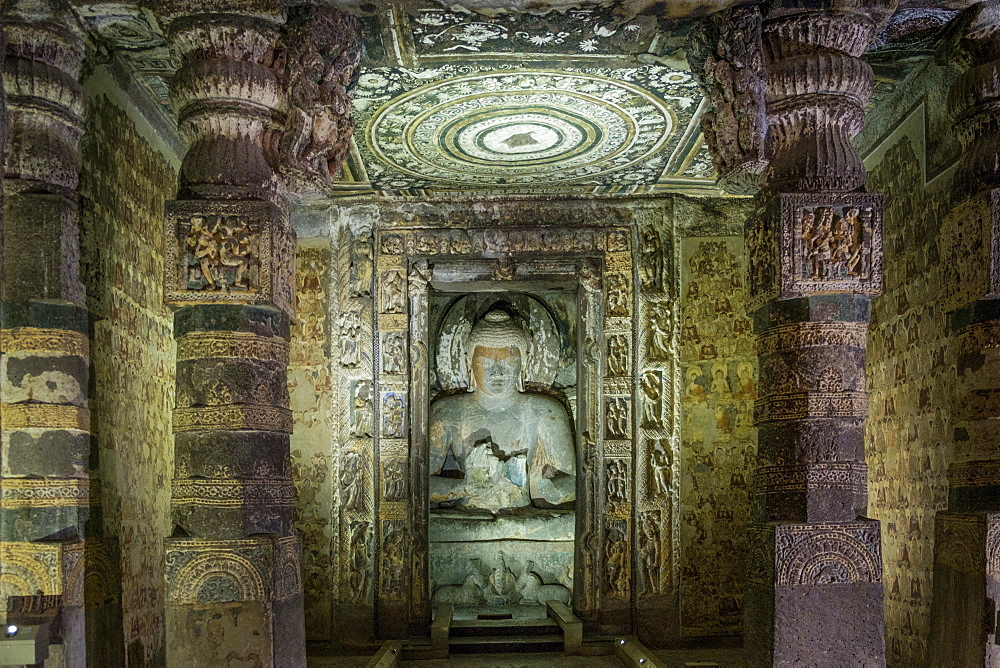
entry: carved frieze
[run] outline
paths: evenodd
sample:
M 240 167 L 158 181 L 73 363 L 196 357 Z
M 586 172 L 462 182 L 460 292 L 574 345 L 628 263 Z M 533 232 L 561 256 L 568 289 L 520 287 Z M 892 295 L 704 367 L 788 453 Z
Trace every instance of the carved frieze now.
M 173 416 L 173 429 L 175 433 L 191 431 L 230 430 L 256 430 L 292 433 L 292 414 L 289 409 L 275 406 L 247 405 L 198 407 L 175 409 Z
M 68 429 L 84 431 L 90 431 L 90 410 L 79 406 L 32 403 L 19 403 L 17 404 L 3 404 L 0 413 L 0 430 L 27 429 L 35 428 L 42 429 Z
M 758 399 L 755 403 L 755 414 L 757 422 L 794 420 L 810 417 L 851 417 L 866 418 L 868 413 L 868 395 L 862 391 L 843 391 L 841 392 L 806 392 L 787 394 L 777 394 Z
M 82 333 L 66 330 L 29 327 L 21 327 L 13 329 L 6 329 L 0 330 L 0 349 L 7 354 L 39 353 L 59 355 L 71 355 L 88 358 L 90 345 L 88 337 Z
M 100 482 L 87 479 L 47 479 L 6 478 L 0 496 L 0 509 L 85 507 L 99 506 L 101 502 Z
M 165 267 L 166 301 L 174 306 L 217 303 L 272 305 L 290 315 L 294 312 L 291 295 L 294 266 L 294 233 L 281 209 L 267 202 L 202 201 L 185 200 L 167 202 Z
M 282 368 L 287 366 L 289 361 L 289 343 L 281 337 L 262 336 L 248 332 L 228 332 L 208 331 L 188 333 L 177 339 L 177 352 L 176 357 L 178 362 L 211 358 L 232 358 L 266 360 Z

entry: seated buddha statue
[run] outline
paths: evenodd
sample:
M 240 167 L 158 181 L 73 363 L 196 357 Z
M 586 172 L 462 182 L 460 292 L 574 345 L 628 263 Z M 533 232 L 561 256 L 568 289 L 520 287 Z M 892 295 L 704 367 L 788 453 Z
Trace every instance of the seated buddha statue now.
M 438 398 L 430 406 L 430 501 L 432 507 L 494 513 L 527 508 L 571 509 L 574 505 L 576 460 L 573 434 L 567 409 L 556 399 L 523 391 L 523 368 L 528 347 L 524 330 L 510 313 L 495 305 L 472 327 L 465 349 L 470 370 L 468 392 Z

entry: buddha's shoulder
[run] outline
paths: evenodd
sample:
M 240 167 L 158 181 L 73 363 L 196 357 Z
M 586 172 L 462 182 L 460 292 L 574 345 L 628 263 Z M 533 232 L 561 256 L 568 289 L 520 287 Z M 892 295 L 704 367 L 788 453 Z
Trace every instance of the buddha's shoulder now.
M 530 394 L 526 393 L 522 395 L 523 406 L 528 409 L 536 413 L 556 415 L 566 417 L 568 414 L 566 407 L 560 402 L 554 398 L 538 394 Z
M 437 398 L 432 401 L 430 407 L 431 419 L 441 418 L 450 414 L 454 411 L 468 408 L 475 404 L 474 395 L 468 392 L 464 392 L 442 396 Z

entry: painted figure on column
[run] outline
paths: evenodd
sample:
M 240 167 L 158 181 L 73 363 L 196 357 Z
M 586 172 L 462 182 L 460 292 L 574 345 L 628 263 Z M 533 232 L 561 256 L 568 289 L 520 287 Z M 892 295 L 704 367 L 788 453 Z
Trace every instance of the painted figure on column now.
M 470 368 L 470 392 L 438 398 L 431 404 L 430 427 L 430 500 L 433 507 L 448 507 L 493 513 L 532 506 L 540 508 L 572 508 L 575 501 L 575 448 L 568 412 L 561 403 L 548 397 L 526 393 L 523 388 L 523 369 L 528 349 L 527 338 L 521 324 L 500 304 L 496 304 L 472 327 L 465 348 Z

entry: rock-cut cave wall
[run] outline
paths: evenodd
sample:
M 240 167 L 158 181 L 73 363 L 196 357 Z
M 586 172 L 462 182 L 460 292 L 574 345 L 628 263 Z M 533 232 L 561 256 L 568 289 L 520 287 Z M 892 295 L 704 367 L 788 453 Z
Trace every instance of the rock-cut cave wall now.
M 176 193 L 176 160 L 103 68 L 87 83 L 90 96 L 81 174 L 81 266 L 93 328 L 91 405 L 94 435 L 99 453 L 102 489 L 103 533 L 109 545 L 109 564 L 119 571 L 108 578 L 120 586 L 120 628 L 92 635 L 90 653 L 112 664 L 126 652 L 128 665 L 154 665 L 164 658 L 165 566 L 162 539 L 170 533 L 169 506 L 172 459 L 171 410 L 173 406 L 174 351 L 171 315 L 163 300 L 163 242 L 164 202 Z

